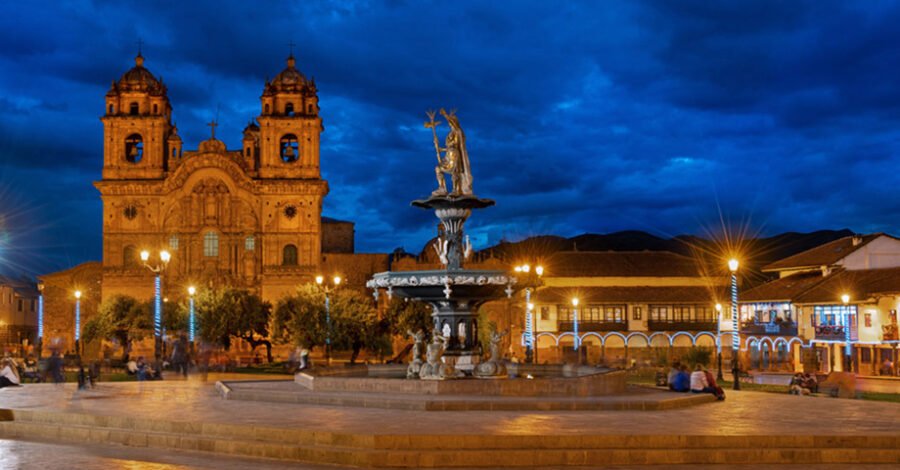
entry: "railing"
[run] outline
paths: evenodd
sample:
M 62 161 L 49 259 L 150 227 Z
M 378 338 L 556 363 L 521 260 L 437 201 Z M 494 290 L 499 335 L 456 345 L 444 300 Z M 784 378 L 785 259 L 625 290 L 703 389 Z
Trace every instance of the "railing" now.
M 793 322 L 765 323 L 750 322 L 742 324 L 741 329 L 741 334 L 750 334 L 757 335 L 762 334 L 782 336 L 796 336 L 798 333 L 798 329 L 797 324 Z
M 898 325 L 894 324 L 882 325 L 882 341 L 896 341 L 900 339 L 900 335 L 898 335 Z
M 593 321 L 589 322 L 578 321 L 578 328 L 579 332 L 598 331 L 625 331 L 628 329 L 626 321 L 616 322 L 597 322 Z M 558 331 L 563 332 L 570 332 L 574 331 L 574 322 L 568 321 L 560 321 L 558 324 Z
M 844 326 L 840 325 L 819 325 L 815 327 L 815 338 L 819 340 L 828 340 L 839 341 L 846 340 L 846 331 Z M 858 340 L 858 338 L 854 331 L 851 328 L 851 340 Z
M 715 321 L 672 321 L 648 320 L 648 330 L 653 331 L 716 331 L 717 325 Z

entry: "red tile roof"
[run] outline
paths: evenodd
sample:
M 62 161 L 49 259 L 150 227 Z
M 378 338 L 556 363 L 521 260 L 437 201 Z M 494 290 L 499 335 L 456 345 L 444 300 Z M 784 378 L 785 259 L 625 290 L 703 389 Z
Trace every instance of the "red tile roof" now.
M 563 304 L 568 304 L 573 297 L 578 297 L 582 304 L 599 303 L 711 303 L 727 301 L 727 297 L 723 287 L 713 289 L 700 286 L 668 286 L 664 287 L 648 286 L 595 286 L 593 287 L 546 287 L 538 290 L 535 298 L 537 302 Z
M 549 258 L 545 264 L 547 276 L 558 277 L 694 277 L 700 277 L 700 272 L 697 264 L 692 258 L 666 251 L 624 251 L 586 252 L 570 251 L 556 253 Z
M 886 269 L 854 270 L 849 271 L 843 270 L 835 272 L 826 278 L 824 282 L 819 283 L 805 291 L 796 298 L 795 302 L 802 303 L 840 303 L 840 297 L 844 294 L 849 294 L 853 302 L 884 295 L 895 295 L 900 294 L 900 268 L 888 268 Z
M 877 233 L 855 237 L 845 237 L 819 246 L 791 256 L 775 262 L 763 267 L 761 271 L 777 271 L 801 268 L 811 268 L 823 266 L 830 266 L 877 238 L 886 235 L 882 233 Z M 859 242 L 855 246 L 853 242 L 854 238 L 858 238 Z
M 739 292 L 739 302 L 758 302 L 793 301 L 796 297 L 817 284 L 824 282 L 826 279 L 820 271 L 815 271 L 795 274 L 763 284 L 743 292 Z

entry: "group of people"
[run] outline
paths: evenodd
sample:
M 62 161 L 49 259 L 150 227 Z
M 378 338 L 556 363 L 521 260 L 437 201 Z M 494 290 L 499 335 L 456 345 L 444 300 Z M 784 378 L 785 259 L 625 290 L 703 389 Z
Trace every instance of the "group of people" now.
M 815 376 L 809 373 L 796 373 L 792 378 L 789 387 L 789 393 L 797 395 L 809 395 L 816 392 L 818 387 L 818 382 Z
M 674 362 L 668 374 L 667 379 L 668 386 L 670 390 L 678 392 L 707 393 L 713 394 L 719 400 L 725 400 L 724 390 L 717 383 L 714 374 L 699 364 L 696 365 L 693 372 L 688 372 L 688 368 L 686 365 Z

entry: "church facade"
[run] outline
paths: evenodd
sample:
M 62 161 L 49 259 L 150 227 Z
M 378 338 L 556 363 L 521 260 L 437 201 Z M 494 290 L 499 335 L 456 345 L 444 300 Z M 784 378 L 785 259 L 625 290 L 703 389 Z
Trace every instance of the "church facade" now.
M 321 178 L 319 149 L 322 126 L 315 83 L 297 70 L 294 57 L 287 58 L 287 66 L 272 80 L 264 84 L 259 113 L 243 131 L 242 148 L 230 150 L 216 137 L 214 121 L 210 139 L 200 143 L 196 150 L 185 150 L 171 117 L 172 109 L 165 84 L 144 67 L 144 58 L 138 54 L 134 66 L 113 83 L 105 98 L 104 141 L 102 180 L 95 182 L 103 202 L 103 249 L 101 290 L 103 300 L 119 293 L 147 299 L 153 295 L 152 274 L 140 259 L 141 250 L 152 253 L 148 265 L 160 265 L 159 253 L 164 249 L 172 255 L 163 275 L 163 294 L 181 298 L 188 286 L 233 286 L 252 290 L 273 303 L 303 282 L 311 282 L 321 266 L 323 238 L 329 241 L 331 252 L 353 252 L 352 225 L 347 243 L 347 223 L 321 218 L 323 199 L 328 192 L 327 182 Z M 329 226 L 345 235 L 328 237 Z

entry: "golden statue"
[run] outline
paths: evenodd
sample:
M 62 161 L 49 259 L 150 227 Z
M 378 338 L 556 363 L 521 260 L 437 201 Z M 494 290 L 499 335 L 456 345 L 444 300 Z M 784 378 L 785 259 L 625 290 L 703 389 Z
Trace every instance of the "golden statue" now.
M 432 196 L 439 196 L 448 195 L 444 174 L 450 174 L 452 183 L 452 189 L 451 196 L 472 195 L 472 176 L 467 152 L 465 144 L 465 135 L 454 112 L 447 113 L 443 108 L 439 112 L 447 121 L 450 127 L 450 131 L 445 138 L 445 147 L 441 148 L 436 132 L 436 127 L 440 125 L 440 121 L 435 121 L 435 112 L 430 110 L 427 114 L 431 120 L 425 123 L 425 127 L 432 129 L 438 164 L 435 169 L 436 176 L 438 183 L 438 188 L 432 192 Z

